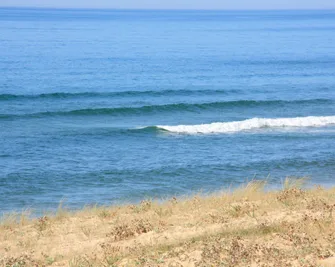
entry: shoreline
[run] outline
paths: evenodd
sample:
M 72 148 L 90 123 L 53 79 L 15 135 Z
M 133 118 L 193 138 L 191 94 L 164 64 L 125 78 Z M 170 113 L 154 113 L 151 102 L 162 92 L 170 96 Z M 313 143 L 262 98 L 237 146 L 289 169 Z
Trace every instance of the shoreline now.
M 144 200 L 139 205 L 129 205 L 105 207 L 87 207 L 81 210 L 71 212 L 61 208 L 52 215 L 35 218 L 27 218 L 22 214 L 0 219 L 0 266 L 157 266 L 335 266 L 335 242 L 333 210 L 335 210 L 335 187 L 329 188 L 315 187 L 304 189 L 302 179 L 283 181 L 283 190 L 265 190 L 265 181 L 253 181 L 246 185 L 231 192 L 219 192 L 205 196 L 197 195 L 185 198 L 172 198 L 164 202 Z
M 24 217 L 28 220 L 33 220 L 43 216 L 51 217 L 55 217 L 57 213 L 62 213 L 75 214 L 83 210 L 96 209 L 131 206 L 133 205 L 138 206 L 144 201 L 150 201 L 159 204 L 163 204 L 167 202 L 171 199 L 176 198 L 179 200 L 186 200 L 196 196 L 201 198 L 205 198 L 221 194 L 232 193 L 245 187 L 254 181 L 265 183 L 263 189 L 265 193 L 272 192 L 276 192 L 282 190 L 284 187 L 284 180 L 282 179 L 277 183 L 269 182 L 267 178 L 261 179 L 252 178 L 254 179 L 248 179 L 236 185 L 230 184 L 230 186 L 226 186 L 216 190 L 207 190 L 201 189 L 188 192 L 184 194 L 168 194 L 160 197 L 156 196 L 149 196 L 130 200 L 123 199 L 112 201 L 108 204 L 104 203 L 90 203 L 76 206 L 67 204 L 67 199 L 63 198 L 50 208 L 49 209 L 35 208 L 33 206 L 13 209 L 6 209 L 2 211 L 0 209 L 0 225 L 5 217 L 16 217 L 16 220 L 20 220 L 20 217 Z M 326 190 L 331 189 L 335 186 L 331 183 L 317 183 L 307 176 L 300 178 L 296 176 L 289 176 L 286 179 L 301 181 L 301 187 L 308 190 L 313 188 L 316 186 L 320 186 Z

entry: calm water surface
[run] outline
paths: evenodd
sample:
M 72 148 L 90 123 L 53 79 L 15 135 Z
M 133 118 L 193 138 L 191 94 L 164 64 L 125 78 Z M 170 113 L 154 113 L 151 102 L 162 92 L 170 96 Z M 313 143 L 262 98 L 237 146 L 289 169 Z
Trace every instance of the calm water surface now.
M 229 186 L 237 186 L 248 179 L 269 177 L 269 181 L 276 187 L 286 175 L 310 176 L 313 183 L 328 185 L 335 181 L 335 11 L 226 12 L 222 11 L 125 11 L 26 9 L 0 9 L 0 212 L 30 208 L 39 211 L 56 208 L 62 198 L 70 208 L 79 208 L 86 204 L 106 204 L 136 201 L 146 197 L 166 197 L 191 193 L 201 190 L 208 192 Z

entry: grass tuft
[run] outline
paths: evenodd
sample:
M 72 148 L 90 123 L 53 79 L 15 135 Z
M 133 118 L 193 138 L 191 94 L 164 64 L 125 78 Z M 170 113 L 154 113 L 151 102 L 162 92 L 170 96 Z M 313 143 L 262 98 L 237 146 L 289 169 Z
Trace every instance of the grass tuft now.
M 306 184 L 310 178 L 308 177 L 300 177 L 288 176 L 290 177 L 286 177 L 284 181 L 282 183 L 283 190 L 296 189 L 302 189 Z

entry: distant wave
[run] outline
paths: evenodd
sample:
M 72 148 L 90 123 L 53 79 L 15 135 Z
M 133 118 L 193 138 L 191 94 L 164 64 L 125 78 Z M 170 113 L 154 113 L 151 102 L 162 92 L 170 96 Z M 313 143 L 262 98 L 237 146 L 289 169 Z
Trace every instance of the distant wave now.
M 21 100 L 28 99 L 26 100 L 37 99 L 66 99 L 86 97 L 94 98 L 97 97 L 122 97 L 145 96 L 171 96 L 175 95 L 178 96 L 183 95 L 187 96 L 192 95 L 212 95 L 221 94 L 238 93 L 242 91 L 238 90 L 211 90 L 205 89 L 207 90 L 163 90 L 157 91 L 153 90 L 143 91 L 130 91 L 108 92 L 84 92 L 72 93 L 62 92 L 39 94 L 22 95 L 18 94 L 0 94 L 0 101 L 16 100 L 17 99 Z
M 164 130 L 171 132 L 177 133 L 192 134 L 202 134 L 225 133 L 230 133 L 265 128 L 272 128 L 295 127 L 321 127 L 329 125 L 335 125 L 335 116 L 310 116 L 308 117 L 284 118 L 267 119 L 265 118 L 255 118 L 242 121 L 224 122 L 213 123 L 209 124 L 191 125 L 164 126 L 155 126 L 159 129 Z
M 183 103 L 160 105 L 151 105 L 135 107 L 98 108 L 79 109 L 66 111 L 55 111 L 24 114 L 0 114 L 0 118 L 30 117 L 64 116 L 76 116 L 111 115 L 115 116 L 126 115 L 146 114 L 164 112 L 180 112 L 184 111 L 189 112 L 200 112 L 208 110 L 222 109 L 235 107 L 239 108 L 258 107 L 280 107 L 290 105 L 319 104 L 317 105 L 326 104 L 330 104 L 334 102 L 333 100 L 323 99 L 312 99 L 310 100 L 306 100 L 286 101 L 280 100 L 258 101 L 250 100 L 228 101 L 219 102 L 199 103 Z

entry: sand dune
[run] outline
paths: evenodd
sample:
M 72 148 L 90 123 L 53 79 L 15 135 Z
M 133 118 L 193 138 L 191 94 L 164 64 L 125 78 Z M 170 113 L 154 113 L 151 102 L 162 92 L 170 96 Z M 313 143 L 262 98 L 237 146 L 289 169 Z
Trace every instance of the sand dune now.
M 90 207 L 77 212 L 70 212 L 60 208 L 54 216 L 46 216 L 36 219 L 28 219 L 22 214 L 5 215 L 2 219 L 0 229 L 0 266 L 167 266 L 335 266 L 335 225 L 333 215 L 335 204 L 335 188 L 327 189 L 316 187 L 304 190 L 300 188 L 300 180 L 292 182 L 287 180 L 282 191 L 265 191 L 263 182 L 254 181 L 243 188 L 230 192 L 222 192 L 209 196 L 194 196 L 181 199 L 173 198 L 162 203 L 146 200 L 138 205 L 128 205 L 117 207 Z

